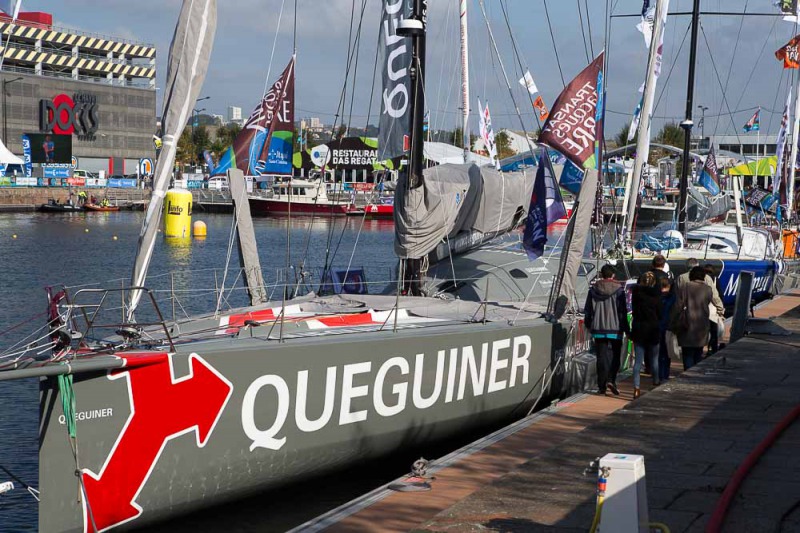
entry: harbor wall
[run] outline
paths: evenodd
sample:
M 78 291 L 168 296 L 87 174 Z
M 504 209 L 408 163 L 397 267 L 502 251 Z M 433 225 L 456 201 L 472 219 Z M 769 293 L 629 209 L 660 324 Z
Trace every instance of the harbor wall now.
M 17 212 L 32 211 L 42 204 L 48 203 L 52 199 L 57 199 L 64 204 L 69 198 L 70 189 L 62 187 L 17 187 L 13 188 L 0 188 L 0 211 L 11 212 Z M 87 194 L 102 197 L 107 195 L 110 200 L 116 200 L 121 203 L 138 202 L 149 199 L 151 191 L 138 189 L 108 189 L 86 188 Z M 80 188 L 73 188 L 74 199 L 77 203 L 77 194 Z

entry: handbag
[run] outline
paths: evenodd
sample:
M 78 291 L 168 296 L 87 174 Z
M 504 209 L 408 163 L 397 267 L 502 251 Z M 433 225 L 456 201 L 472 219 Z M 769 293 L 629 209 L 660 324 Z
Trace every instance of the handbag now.
M 676 303 L 670 322 L 670 330 L 677 335 L 680 335 L 688 331 L 690 326 L 690 322 L 688 304 L 688 287 L 684 285 L 681 296 Z

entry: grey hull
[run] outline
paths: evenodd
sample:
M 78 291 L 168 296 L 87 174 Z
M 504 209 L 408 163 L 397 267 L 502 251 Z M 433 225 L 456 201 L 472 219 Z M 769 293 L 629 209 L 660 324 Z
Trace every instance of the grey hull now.
M 137 527 L 267 489 L 278 487 L 407 447 L 441 440 L 469 429 L 479 429 L 508 418 L 524 416 L 541 391 L 542 375 L 558 356 L 575 350 L 575 334 L 567 335 L 568 325 L 551 325 L 539 319 L 525 319 L 512 326 L 505 322 L 460 324 L 288 339 L 281 343 L 259 337 L 259 331 L 188 344 L 169 357 L 163 352 L 118 353 L 127 361 L 128 370 L 75 376 L 77 466 L 67 434 L 56 378 L 42 380 L 40 468 L 40 530 L 46 532 L 95 530 Z

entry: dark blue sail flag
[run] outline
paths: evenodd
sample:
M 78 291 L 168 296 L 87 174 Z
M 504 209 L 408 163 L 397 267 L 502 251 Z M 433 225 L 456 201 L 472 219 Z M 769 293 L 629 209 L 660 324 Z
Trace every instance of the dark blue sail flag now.
M 545 163 L 549 158 L 540 158 L 540 162 L 535 180 L 532 196 L 523 236 L 523 246 L 530 260 L 535 260 L 543 255 L 547 237 L 547 193 Z
M 713 145 L 712 145 L 707 157 L 700 176 L 699 183 L 709 191 L 713 197 L 720 193 L 718 172 L 718 168 Z
M 544 179 L 546 194 L 546 202 L 547 225 L 550 225 L 566 216 L 567 212 L 557 180 L 546 147 L 542 146 L 540 153 L 540 170 L 544 165 Z

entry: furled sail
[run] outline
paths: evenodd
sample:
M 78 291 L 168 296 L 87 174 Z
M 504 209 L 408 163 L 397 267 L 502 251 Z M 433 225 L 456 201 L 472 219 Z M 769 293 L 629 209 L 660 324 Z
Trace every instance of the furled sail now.
M 435 252 L 430 258 L 433 263 L 452 253 L 460 253 L 477 246 L 498 235 L 504 234 L 517 227 L 527 214 L 534 182 L 532 172 L 517 172 L 503 173 L 491 167 L 479 167 L 473 164 L 436 166 L 425 171 L 424 186 L 412 189 L 407 187 L 405 173 L 398 180 L 395 199 L 395 252 L 399 258 L 421 258 Z
M 131 280 L 132 287 L 139 287 L 144 284 L 154 247 L 164 197 L 169 186 L 176 154 L 177 142 L 190 117 L 206 76 L 216 28 L 216 0 L 184 0 L 170 49 L 162 115 L 163 147 L 155 169 L 152 197 L 147 210 L 139 238 L 137 253 Z M 133 290 L 130 296 L 127 320 L 132 321 L 141 295 L 141 290 Z
M 406 18 L 409 13 L 406 0 L 383 0 L 379 47 L 383 83 L 382 87 L 379 144 L 379 160 L 392 159 L 406 154 L 410 147 L 411 109 L 411 81 L 410 70 L 412 58 L 412 47 L 411 38 L 398 36 L 397 29 L 400 21 Z
M 292 174 L 294 116 L 295 58 L 294 55 L 279 77 L 252 112 L 231 146 L 221 156 L 218 164 L 212 171 L 212 175 L 224 175 L 229 169 L 237 168 L 247 176 L 259 176 L 267 174 Z

